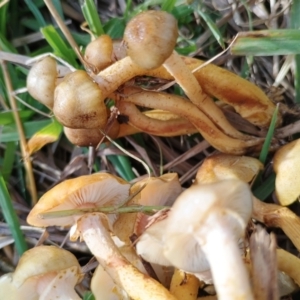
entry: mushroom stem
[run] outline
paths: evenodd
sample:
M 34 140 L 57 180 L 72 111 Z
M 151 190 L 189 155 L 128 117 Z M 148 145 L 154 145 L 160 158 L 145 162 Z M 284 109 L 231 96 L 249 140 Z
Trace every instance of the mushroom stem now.
M 218 128 L 215 125 L 203 112 L 196 108 L 194 104 L 178 96 L 161 93 L 152 92 L 148 91 L 144 91 L 138 88 L 130 87 L 125 87 L 123 97 L 124 95 L 123 101 L 129 102 L 144 107 L 166 110 L 172 112 L 184 118 L 185 118 L 193 124 L 210 144 L 222 152 L 234 154 L 241 154 L 245 153 L 247 148 L 261 145 L 262 139 L 253 137 L 251 140 L 243 140 L 235 139 L 226 135 Z
M 254 197 L 253 198 L 253 212 L 252 217 L 260 222 L 264 223 L 266 226 L 271 227 L 281 228 L 284 232 L 291 240 L 296 248 L 300 251 L 300 239 L 299 235 L 300 227 L 300 218 L 293 212 L 289 208 L 280 206 L 275 204 L 265 203 Z
M 77 230 L 95 257 L 117 284 L 125 290 L 132 299 L 147 300 L 176 300 L 176 298 L 169 293 L 169 291 L 153 279 L 139 271 L 123 257 L 103 224 L 104 215 L 93 213 L 95 214 L 86 214 L 77 221 Z
M 252 83 L 225 69 L 219 67 L 213 64 L 209 64 L 202 68 L 198 68 L 206 62 L 194 58 L 181 56 L 181 57 L 185 64 L 193 73 L 205 93 L 222 101 L 234 107 L 234 108 L 241 116 L 257 126 L 265 127 L 269 126 L 273 114 L 275 109 L 275 106 L 261 89 Z M 148 70 L 146 75 L 162 78 L 168 80 L 173 80 L 171 75 L 165 68 L 161 67 L 153 70 Z M 281 120 L 280 115 L 277 123 L 280 124 Z M 196 68 L 197 71 L 193 72 Z
M 172 136 L 183 135 L 197 132 L 196 128 L 189 122 L 185 119 L 178 117 L 174 119 L 165 120 L 161 120 L 149 117 L 144 113 L 140 112 L 138 108 L 132 103 L 119 101 L 118 106 L 121 115 L 126 115 L 129 119 L 128 124 L 140 130 L 149 134 L 161 136 L 168 136 L 168 137 Z
M 237 226 L 237 221 L 230 212 L 222 211 L 213 213 L 211 212 L 206 221 L 205 227 L 202 225 L 199 232 L 195 233 L 195 237 L 200 245 L 208 260 L 211 268 L 214 283 L 219 300 L 253 300 L 253 297 L 247 272 L 242 259 L 236 238 L 231 229 Z M 202 233 L 204 229 L 207 233 Z
M 174 52 L 165 62 L 164 66 L 172 75 L 183 89 L 190 100 L 200 109 L 223 131 L 230 136 L 241 139 L 250 139 L 250 137 L 239 132 L 228 122 L 220 108 L 213 102 L 211 98 L 203 93 L 201 88 L 192 72 L 188 69 L 183 60 Z M 116 62 L 96 75 L 91 74 L 91 76 L 101 89 L 104 97 L 106 97 L 113 92 L 120 86 L 134 77 L 143 75 L 148 71 L 140 67 L 132 61 L 130 57 L 126 57 L 121 60 Z
M 195 76 L 182 59 L 174 50 L 170 57 L 164 62 L 163 67 L 168 71 L 183 90 L 189 99 L 202 111 L 226 134 L 232 137 L 246 140 L 252 138 L 246 135 L 245 135 L 234 128 L 228 121 L 222 111 L 213 101 L 211 97 L 204 93 L 202 89 Z
M 92 78 L 100 87 L 103 94 L 104 98 L 108 96 L 115 91 L 122 85 L 126 82 L 135 77 L 143 75 L 146 73 L 146 70 L 140 67 L 135 63 L 131 59 L 131 58 L 127 56 L 121 60 L 116 62 L 110 66 L 100 72 L 97 75 L 93 74 L 89 74 Z

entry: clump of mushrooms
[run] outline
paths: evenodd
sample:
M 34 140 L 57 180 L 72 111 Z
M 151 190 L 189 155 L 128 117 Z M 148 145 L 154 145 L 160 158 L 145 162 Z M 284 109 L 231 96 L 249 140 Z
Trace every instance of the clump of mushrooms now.
M 87 48 L 85 59 L 89 67 L 95 65 L 95 70 L 105 68 L 97 74 L 89 73 L 98 86 L 98 90 L 84 71 L 76 71 L 69 75 L 55 89 L 53 108 L 54 113 L 60 122 L 70 128 L 69 132 L 75 128 L 81 129 L 86 128 L 96 130 L 103 130 L 108 119 L 103 101 L 114 93 L 117 98 L 117 105 L 121 112 L 129 117 L 129 123 L 139 130 L 160 135 L 171 135 L 184 133 L 189 131 L 171 130 L 173 121 L 167 121 L 168 124 L 164 127 L 161 121 L 154 118 L 147 118 L 135 107 L 148 99 L 143 105 L 153 109 L 160 108 L 172 112 L 185 119 L 190 123 L 215 147 L 224 152 L 239 154 L 244 153 L 248 148 L 261 146 L 262 139 L 246 135 L 238 131 L 229 123 L 220 109 L 205 92 L 233 105 L 236 110 L 255 124 L 265 126 L 269 123 L 275 107 L 262 91 L 250 83 L 231 73 L 213 66 L 208 68 L 211 70 L 210 83 L 205 82 L 202 69 L 192 74 L 193 67 L 202 63 L 196 60 L 190 60 L 179 56 L 173 51 L 178 35 L 177 23 L 173 16 L 165 12 L 159 11 L 148 11 L 138 15 L 131 20 L 125 30 L 124 39 L 129 55 L 114 63 L 112 42 L 108 36 L 99 37 Z M 179 97 L 171 97 L 162 93 L 152 93 L 134 89 L 123 90 L 124 97 L 118 97 L 117 89 L 132 78 L 146 74 L 159 78 L 174 79 L 180 85 L 191 102 L 185 100 Z M 89 51 L 95 47 L 105 56 L 105 63 L 94 62 L 94 50 Z M 235 90 L 230 89 L 220 78 L 229 75 L 231 83 Z M 140 56 L 134 52 L 136 48 L 145 51 L 152 50 L 149 54 Z M 84 98 L 90 89 L 95 96 L 92 100 Z M 215 94 L 212 85 L 220 85 Z M 236 97 L 230 102 L 233 93 Z M 154 129 L 147 131 L 147 126 Z M 134 101 L 130 95 L 135 94 Z M 160 97 L 157 101 L 150 99 Z M 243 99 L 242 103 L 237 99 Z M 254 107 L 256 112 L 252 113 Z M 247 114 L 251 110 L 251 115 Z
M 245 229 L 252 213 L 252 196 L 249 186 L 240 180 L 236 179 L 230 179 L 207 184 L 196 184 L 184 191 L 176 200 L 167 218 L 152 225 L 146 230 L 137 243 L 137 252 L 148 261 L 166 265 L 172 265 L 187 272 L 192 273 L 203 280 L 209 281 L 210 269 L 219 299 L 253 299 L 249 278 L 243 262 L 237 240 L 244 237 Z M 222 255 L 218 252 L 222 249 Z M 180 224 L 179 228 L 176 224 Z
M 107 215 L 96 212 L 92 212 L 79 216 L 74 214 L 74 210 L 78 209 L 92 211 L 109 206 L 113 207 L 124 204 L 129 194 L 129 184 L 120 178 L 106 173 L 98 173 L 91 175 L 83 176 L 60 183 L 45 194 L 36 205 L 30 213 L 27 219 L 28 223 L 32 225 L 44 227 L 54 225 L 67 226 L 74 225 L 71 230 L 70 239 L 75 241 L 79 238 L 85 241 L 91 252 L 106 271 L 121 288 L 133 299 L 156 299 L 154 300 L 176 299 L 163 286 L 153 279 L 137 270 L 121 253 L 111 237 L 112 224 L 115 219 L 115 214 Z M 53 218 L 49 219 L 41 218 L 41 214 L 53 212 L 61 210 L 71 210 L 70 216 Z
M 36 300 L 40 299 L 49 300 L 53 299 L 76 300 L 80 300 L 81 299 L 75 291 L 74 286 L 81 281 L 83 277 L 80 266 L 75 256 L 69 251 L 53 246 L 38 246 L 25 252 L 20 259 L 15 271 L 0 278 L 1 298 L 9 300 L 24 299 L 29 299 Z

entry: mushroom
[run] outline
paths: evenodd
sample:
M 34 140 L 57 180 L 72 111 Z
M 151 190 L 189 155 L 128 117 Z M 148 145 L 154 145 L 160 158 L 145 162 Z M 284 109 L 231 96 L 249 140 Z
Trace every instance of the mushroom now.
M 46 57 L 40 61 L 33 66 L 30 70 L 26 80 L 27 89 L 31 96 L 48 107 L 49 109 L 53 109 L 54 95 L 54 91 L 57 83 L 57 79 L 58 75 L 56 61 L 51 57 Z
M 96 128 L 104 128 L 107 121 L 107 111 L 104 102 L 105 97 L 101 89 L 97 86 L 86 72 L 82 70 L 77 70 L 65 76 L 62 82 L 55 88 L 54 95 L 54 99 L 53 112 L 58 121 L 65 126 L 71 128 L 83 128 L 87 129 Z
M 136 183 L 131 187 L 130 192 L 131 195 L 136 195 L 125 205 L 128 206 L 134 205 L 155 206 L 171 206 L 182 190 L 177 173 L 168 173 L 158 177 L 152 177 L 141 180 Z M 124 214 L 120 215 L 114 224 L 114 232 L 122 241 L 128 245 L 131 245 L 130 237 L 134 232 L 138 237 L 143 231 L 145 226 L 148 222 L 149 216 L 142 213 Z
M 238 240 L 243 237 L 248 222 L 251 216 L 252 208 L 252 196 L 249 186 L 240 180 L 236 179 L 229 179 L 207 184 L 196 184 L 186 190 L 178 197 L 167 218 L 149 227 L 140 238 L 137 244 L 137 253 L 150 262 L 158 262 L 166 265 L 171 264 L 178 268 L 195 275 L 201 279 L 201 271 L 207 276 L 210 268 L 219 299 L 253 299 L 248 275 L 243 262 L 238 244 Z
M 79 217 L 71 215 L 62 218 L 42 219 L 40 215 L 47 212 L 83 208 L 92 208 L 107 206 L 115 206 L 124 204 L 129 194 L 129 184 L 120 178 L 104 173 L 98 173 L 93 175 L 83 176 L 68 180 L 59 184 L 45 194 L 36 205 L 30 213 L 27 219 L 28 223 L 35 226 L 47 226 L 56 225 L 63 226 L 74 225 L 71 230 L 70 239 L 75 240 L 78 238 L 83 239 L 98 261 L 118 285 L 125 290 L 132 299 L 153 299 L 158 300 L 175 299 L 167 290 L 156 281 L 140 272 L 130 263 L 126 259 L 120 252 L 114 242 L 110 233 L 114 219 L 115 221 L 115 214 L 107 216 L 102 213 L 87 213 Z
M 101 35 L 87 45 L 85 52 L 84 58 L 85 62 L 93 68 L 93 72 L 99 73 L 98 72 L 103 69 L 104 69 L 113 63 L 113 42 L 109 35 Z
M 235 178 L 247 182 L 251 182 L 253 179 L 263 167 L 262 163 L 256 158 L 245 156 L 237 156 L 225 154 L 217 154 L 206 158 L 201 166 L 198 170 L 195 181 L 196 184 L 202 184 L 214 182 L 219 180 L 223 180 Z M 252 217 L 262 223 L 269 227 L 280 227 L 290 239 L 300 252 L 300 240 L 298 232 L 300 231 L 300 218 L 293 212 L 289 208 L 274 204 L 265 203 L 253 196 L 253 212 Z
M 297 200 L 300 195 L 300 177 L 298 176 L 300 168 L 300 159 L 299 155 L 300 145 L 300 139 L 297 139 L 281 147 L 275 154 L 273 160 L 273 167 L 276 174 L 275 189 L 276 195 L 280 204 L 284 206 L 288 206 Z
M 240 139 L 250 139 L 250 137 L 243 134 L 238 131 L 229 123 L 220 109 L 218 108 L 210 97 L 203 93 L 202 89 L 194 75 L 181 58 L 174 50 L 178 35 L 177 20 L 170 14 L 164 11 L 159 11 L 149 10 L 136 15 L 127 25 L 124 32 L 124 41 L 127 48 L 127 53 L 134 63 L 147 70 L 155 69 L 162 65 L 182 88 L 189 99 L 200 109 L 226 134 L 232 137 Z
M 29 250 L 24 253 L 19 262 L 14 273 L 5 276 L 0 279 L 1 296 L 4 299 L 12 300 L 19 299 L 31 299 L 35 300 L 40 299 L 48 300 L 53 299 L 71 299 L 77 300 L 81 299 L 74 290 L 75 285 L 80 282 L 83 276 L 80 267 L 76 258 L 71 252 L 54 246 L 39 246 Z
M 247 140 L 235 139 L 225 134 L 200 110 L 192 103 L 178 96 L 164 93 L 158 93 L 149 91 L 145 91 L 139 88 L 133 87 L 123 87 L 122 101 L 129 102 L 139 106 L 169 111 L 187 119 L 189 121 L 197 128 L 202 135 L 212 146 L 225 153 L 238 154 L 242 154 L 246 152 L 248 148 L 254 147 L 258 147 L 262 144 L 262 139 L 253 137 L 252 139 Z M 133 126 L 138 127 L 143 124 L 136 122 Z M 147 123 L 145 127 L 139 127 L 147 132 Z M 133 111 L 132 114 L 133 115 L 138 111 Z M 115 100 L 119 97 L 115 96 Z
M 127 293 L 120 287 L 114 282 L 112 278 L 101 265 L 99 265 L 94 272 L 91 282 L 91 290 L 96 300 L 106 299 L 115 300 L 121 299 L 124 300 L 130 299 Z M 141 261 L 140 257 L 138 257 L 131 245 L 129 246 L 124 245 L 119 247 L 121 254 L 141 272 L 147 275 L 147 273 Z
M 193 73 L 205 93 L 226 103 L 233 107 L 243 118 L 260 127 L 268 127 L 270 123 L 276 107 L 274 104 L 260 88 L 247 80 L 231 72 L 212 63 L 208 64 L 204 61 L 195 58 L 180 56 L 186 65 Z M 162 67 L 153 70 L 149 70 L 146 75 L 160 78 L 168 80 L 175 80 L 168 71 Z M 278 114 L 277 125 L 281 124 L 282 118 Z

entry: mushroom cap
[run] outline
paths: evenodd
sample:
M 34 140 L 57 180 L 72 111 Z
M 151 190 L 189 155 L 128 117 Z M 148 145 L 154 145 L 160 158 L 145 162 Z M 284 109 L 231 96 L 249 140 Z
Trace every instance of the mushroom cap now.
M 137 243 L 137 253 L 150 262 L 166 265 L 172 265 L 187 272 L 196 273 L 206 272 L 209 268 L 209 264 L 195 236 L 201 234 L 209 234 L 210 229 L 206 224 L 209 218 L 208 225 L 211 226 L 211 221 L 215 211 L 217 216 L 223 213 L 225 217 L 232 219 L 232 227 L 227 230 L 231 230 L 236 237 L 237 241 L 244 235 L 244 231 L 252 213 L 252 195 L 249 186 L 240 180 L 235 179 L 231 179 L 208 184 L 194 185 L 187 189 L 178 197 L 167 218 L 154 224 L 146 230 Z M 218 217 L 213 221 L 218 222 Z M 201 238 L 205 239 L 205 235 Z
M 172 53 L 176 44 L 178 33 L 177 21 L 169 12 L 149 10 L 141 13 L 134 17 L 126 26 L 124 34 L 124 40 L 127 47 L 127 53 L 136 64 L 145 69 L 153 69 L 158 67 L 164 63 L 164 62 Z
M 86 62 L 94 66 L 97 69 L 95 70 L 97 73 L 101 70 L 109 66 L 113 62 L 112 58 L 113 52 L 113 42 L 110 36 L 106 35 L 101 35 L 87 45 L 85 52 L 84 58 Z
M 71 128 L 104 128 L 107 121 L 107 112 L 103 97 L 103 93 L 99 87 L 85 71 L 81 70 L 78 70 L 65 76 L 62 82 L 55 88 L 54 95 L 54 99 L 53 112 L 58 121 L 65 126 Z
M 83 277 L 80 266 L 75 256 L 69 251 L 53 246 L 39 246 L 26 251 L 21 257 L 14 273 L 10 273 L 0 277 L 1 299 L 15 300 L 16 299 L 29 299 L 36 300 L 43 299 L 47 300 L 54 299 L 71 299 L 78 300 L 80 299 L 74 289 L 74 287 Z
M 263 164 L 257 159 L 252 157 L 246 156 L 238 156 L 227 154 L 220 153 L 206 158 L 201 166 L 198 170 L 196 177 L 195 184 L 208 183 L 216 181 L 234 178 L 239 179 L 245 182 L 249 182 L 257 175 L 259 171 L 263 169 Z
M 118 177 L 107 173 L 94 173 L 96 174 L 81 176 L 74 179 L 70 179 L 60 183 L 43 195 L 41 198 L 31 211 L 27 218 L 28 223 L 34 226 L 46 227 L 47 226 L 69 226 L 74 224 L 75 220 L 73 216 L 69 216 L 49 219 L 42 219 L 39 215 L 43 213 L 64 210 L 84 208 L 90 208 L 110 206 L 116 205 L 123 201 L 128 197 L 129 193 L 130 184 Z
M 13 278 L 13 273 L 9 273 L 2 275 L 0 278 L 0 285 L 1 297 L 6 300 L 11 300 L 22 299 L 23 296 L 24 298 L 24 293 L 22 296 L 22 293 L 17 289 L 12 280 Z
M 300 139 L 297 139 L 283 146 L 275 153 L 273 163 L 273 167 L 276 174 L 275 187 L 275 192 L 277 197 L 280 204 L 286 206 L 291 204 L 296 201 L 300 194 L 300 178 L 299 174 L 300 166 L 300 154 L 299 156 L 300 148 Z
M 60 271 L 75 267 L 77 268 L 78 278 L 81 278 L 80 266 L 75 256 L 70 252 L 64 249 L 54 246 L 39 246 L 34 248 L 30 249 L 24 253 L 21 257 L 13 275 L 13 281 L 16 286 L 20 287 L 30 278 L 37 278 L 47 273 L 55 272 L 56 273 Z
M 131 187 L 130 192 L 131 195 L 137 193 L 126 205 L 131 205 L 160 206 L 165 205 L 167 206 L 172 205 L 182 190 L 177 173 L 168 173 L 158 177 L 152 177 L 141 180 L 136 183 Z M 114 225 L 114 233 L 123 241 L 129 242 L 130 236 L 134 233 L 139 234 L 142 230 L 143 232 L 145 223 L 148 223 L 148 215 L 141 213 L 132 213 L 130 214 L 120 214 Z M 145 185 L 145 186 L 138 194 L 137 192 Z
M 52 109 L 54 101 L 54 93 L 56 82 L 58 76 L 57 67 L 56 61 L 51 57 L 49 56 L 44 58 L 38 62 L 31 68 L 27 77 L 26 85 L 27 89 L 31 96 L 49 108 Z

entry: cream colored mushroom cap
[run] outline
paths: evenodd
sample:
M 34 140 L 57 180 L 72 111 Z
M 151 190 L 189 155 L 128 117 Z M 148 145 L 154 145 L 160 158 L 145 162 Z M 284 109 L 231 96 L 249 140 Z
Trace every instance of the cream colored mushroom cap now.
M 273 166 L 276 174 L 275 189 L 276 195 L 281 205 L 286 206 L 296 201 L 300 194 L 300 138 L 283 146 L 275 153 Z
M 27 218 L 27 221 L 30 225 L 43 227 L 52 226 L 69 226 L 74 225 L 75 221 L 73 216 L 47 219 L 43 219 L 39 216 L 42 213 L 83 208 L 90 208 L 112 206 L 120 203 L 128 197 L 129 193 L 130 184 L 124 180 L 116 176 L 106 173 L 94 173 L 96 174 L 81 176 L 74 179 L 67 180 L 57 185 L 42 196 L 41 198 L 31 211 Z
M 14 284 L 18 287 L 22 286 L 28 278 L 38 278 L 38 277 L 52 272 L 57 273 L 62 270 L 65 270 L 70 268 L 77 267 L 77 274 L 73 274 L 81 279 L 80 266 L 75 256 L 70 252 L 61 248 L 53 246 L 39 246 L 26 251 L 22 256 L 13 275 L 13 280 Z

